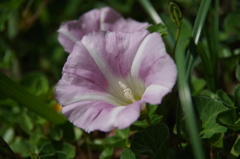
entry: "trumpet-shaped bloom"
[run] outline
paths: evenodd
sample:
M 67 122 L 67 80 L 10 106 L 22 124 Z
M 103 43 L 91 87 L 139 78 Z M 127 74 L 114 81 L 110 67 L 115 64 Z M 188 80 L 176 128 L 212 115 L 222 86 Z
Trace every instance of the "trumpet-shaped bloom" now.
M 63 107 L 62 112 L 73 124 L 89 132 L 96 130 L 109 131 L 116 127 L 120 129 L 127 128 L 132 123 L 137 120 L 146 103 L 155 104 L 160 104 L 163 97 L 170 92 L 176 80 L 177 73 L 175 63 L 165 51 L 165 47 L 160 35 L 156 33 L 151 34 L 147 31 L 138 31 L 131 33 L 99 31 L 101 32 L 93 32 L 83 37 L 81 41 L 76 42 L 72 52 L 69 56 L 64 66 L 62 78 L 58 83 L 55 90 L 55 98 Z
M 75 20 L 62 23 L 58 31 L 59 35 L 58 39 L 60 43 L 64 48 L 66 52 L 71 53 L 74 45 L 76 41 L 81 40 L 84 35 L 93 31 L 107 30 L 108 31 L 114 31 L 131 32 L 145 29 L 150 24 L 146 23 L 141 23 L 136 21 L 129 18 L 128 19 L 124 19 L 121 15 L 111 8 L 107 7 L 105 7 L 101 9 L 94 9 L 82 15 L 79 19 L 80 20 Z

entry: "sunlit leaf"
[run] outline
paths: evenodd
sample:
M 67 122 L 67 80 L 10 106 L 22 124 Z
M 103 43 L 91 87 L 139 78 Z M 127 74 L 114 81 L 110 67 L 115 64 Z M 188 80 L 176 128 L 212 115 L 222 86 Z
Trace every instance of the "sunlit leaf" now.
M 147 29 L 150 33 L 156 32 L 160 34 L 161 34 L 162 37 L 165 37 L 169 34 L 167 33 L 166 32 L 167 28 L 164 24 L 160 23 L 158 24 L 149 26 Z

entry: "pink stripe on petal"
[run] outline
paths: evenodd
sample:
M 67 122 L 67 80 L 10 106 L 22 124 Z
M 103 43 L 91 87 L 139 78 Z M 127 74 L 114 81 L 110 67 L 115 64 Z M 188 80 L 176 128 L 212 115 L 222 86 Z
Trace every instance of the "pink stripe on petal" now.
M 137 31 L 132 33 L 112 32 L 97 32 L 91 33 L 85 36 L 82 40 L 82 42 L 89 52 L 92 52 L 91 57 L 92 55 L 95 60 L 95 61 L 99 61 L 98 67 L 99 66 L 104 64 L 105 65 L 103 69 L 102 70 L 106 71 L 106 66 L 108 71 L 116 76 L 121 77 L 125 77 L 129 75 L 131 70 L 132 62 L 135 56 L 140 45 L 144 39 L 149 33 L 148 31 Z
M 109 86 L 108 82 L 102 73 L 98 66 L 95 62 L 92 57 L 80 41 L 78 42 L 77 42 L 74 48 L 72 53 L 69 56 L 64 66 L 63 71 L 64 72 L 70 73 L 76 75 L 89 81 L 100 87 L 105 91 L 109 88 Z

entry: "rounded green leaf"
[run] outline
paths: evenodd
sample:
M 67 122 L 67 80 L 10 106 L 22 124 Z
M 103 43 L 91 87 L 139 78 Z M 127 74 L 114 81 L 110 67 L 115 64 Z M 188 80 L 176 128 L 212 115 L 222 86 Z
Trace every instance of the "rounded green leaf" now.
M 131 141 L 131 145 L 130 149 L 136 154 L 139 155 L 145 155 L 152 156 L 152 159 L 166 159 L 167 155 L 168 155 L 169 143 L 169 136 L 170 138 L 168 127 L 164 124 L 156 124 L 148 127 L 139 132 L 135 133 Z
M 137 159 L 137 156 L 129 149 L 127 149 L 124 151 L 123 152 L 121 156 L 120 159 Z

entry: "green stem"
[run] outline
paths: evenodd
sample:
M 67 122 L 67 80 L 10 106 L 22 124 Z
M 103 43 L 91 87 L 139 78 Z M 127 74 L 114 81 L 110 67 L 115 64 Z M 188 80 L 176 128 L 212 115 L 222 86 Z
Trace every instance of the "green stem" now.
M 147 123 L 150 127 L 152 125 L 151 121 L 149 117 L 149 115 L 147 115 L 146 120 Z
M 182 108 L 179 102 L 178 101 L 177 108 L 177 115 L 176 119 L 177 117 L 176 127 L 177 129 L 178 143 L 181 150 L 183 149 L 181 143 L 181 124 L 182 112 Z
M 176 48 L 176 46 L 178 42 L 181 30 L 181 23 L 177 30 L 175 41 L 174 48 L 173 49 L 172 56 L 174 59 Z
M 142 6 L 151 17 L 153 19 L 154 23 L 159 24 L 157 23 L 162 23 L 164 24 L 162 20 L 153 7 L 151 3 L 147 0 L 139 0 L 139 1 Z

